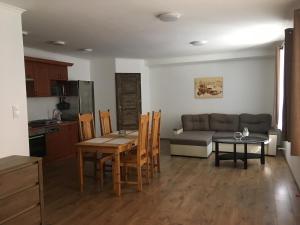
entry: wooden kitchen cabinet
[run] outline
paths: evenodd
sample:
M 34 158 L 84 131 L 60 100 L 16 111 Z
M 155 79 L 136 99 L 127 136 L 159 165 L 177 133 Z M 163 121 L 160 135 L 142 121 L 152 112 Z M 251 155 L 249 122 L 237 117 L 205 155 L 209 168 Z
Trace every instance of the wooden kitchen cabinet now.
M 64 122 L 60 124 L 59 125 L 59 131 L 47 134 L 46 137 L 46 150 L 47 152 L 45 158 L 44 158 L 46 163 L 52 162 L 61 159 L 70 157 L 75 156 L 76 151 L 75 144 L 80 141 L 79 140 L 78 129 L 78 125 L 77 121 L 74 121 L 70 122 Z
M 26 83 L 27 97 L 46 97 L 53 96 L 51 92 L 51 87 L 52 81 L 56 81 L 55 80 L 59 81 L 68 80 L 68 66 L 72 66 L 74 64 L 70 63 L 62 62 L 52 60 L 38 59 L 40 58 L 25 57 L 25 67 Z

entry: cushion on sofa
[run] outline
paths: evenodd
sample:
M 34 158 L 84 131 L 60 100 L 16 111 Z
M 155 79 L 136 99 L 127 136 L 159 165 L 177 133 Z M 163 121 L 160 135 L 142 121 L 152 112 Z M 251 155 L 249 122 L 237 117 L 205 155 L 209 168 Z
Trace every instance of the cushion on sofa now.
M 246 127 L 247 127 L 250 133 L 252 132 L 257 133 L 267 133 L 270 128 L 271 130 L 271 124 L 272 118 L 270 114 L 241 114 L 239 118 L 240 120 L 240 130 L 243 130 L 245 126 Z
M 182 133 L 177 135 L 173 135 L 170 139 L 170 143 L 173 144 L 185 145 L 204 146 L 208 146 L 212 141 L 212 137 L 215 132 L 211 131 L 185 131 Z
M 223 132 L 218 132 L 214 133 L 213 138 L 214 141 L 216 138 L 233 138 L 234 136 L 234 132 L 227 132 L 221 131 Z
M 183 130 L 186 131 L 208 131 L 209 129 L 209 115 L 207 114 L 199 114 L 195 115 L 182 115 L 181 119 L 182 119 Z
M 210 130 L 215 131 L 230 131 L 235 132 L 239 130 L 239 117 L 238 115 L 230 114 L 219 114 L 215 113 L 210 115 L 210 120 L 209 127 L 210 125 Z

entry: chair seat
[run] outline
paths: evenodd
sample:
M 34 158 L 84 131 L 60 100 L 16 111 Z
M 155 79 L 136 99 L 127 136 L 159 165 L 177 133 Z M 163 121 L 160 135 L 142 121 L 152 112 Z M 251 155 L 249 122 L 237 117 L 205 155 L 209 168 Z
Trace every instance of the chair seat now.
M 87 152 L 89 153 L 85 153 L 83 156 L 84 160 L 91 161 L 99 160 L 104 161 L 111 160 L 113 159 L 113 155 L 111 154 L 97 154 L 97 158 L 95 158 L 95 153 L 93 153 Z
M 137 155 L 135 154 L 130 154 L 126 155 L 122 155 L 120 158 L 120 162 L 121 166 L 128 165 L 133 166 L 131 165 L 136 166 L 137 164 Z M 147 156 L 143 156 L 141 161 L 143 161 L 147 160 L 146 157 Z

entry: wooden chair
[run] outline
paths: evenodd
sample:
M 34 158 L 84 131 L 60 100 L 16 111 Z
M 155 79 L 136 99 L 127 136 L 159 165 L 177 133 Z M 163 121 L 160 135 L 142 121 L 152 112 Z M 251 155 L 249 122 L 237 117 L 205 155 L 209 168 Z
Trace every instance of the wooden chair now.
M 149 157 L 150 165 L 151 177 L 155 176 L 154 175 L 154 171 L 157 167 L 157 171 L 160 172 L 160 128 L 161 114 L 161 110 L 158 111 L 160 112 L 152 112 L 151 134 L 150 138 L 149 149 Z
M 137 191 L 142 191 L 142 167 L 146 165 L 146 175 L 147 183 L 149 183 L 149 175 L 150 177 L 148 154 L 148 146 L 149 124 L 149 113 L 146 115 L 140 115 L 139 122 L 139 127 L 138 142 L 137 147 L 136 154 L 130 154 L 121 156 L 120 163 L 121 168 L 125 168 L 125 180 L 120 182 L 122 183 L 129 184 L 133 184 L 137 185 Z M 137 181 L 128 181 L 128 174 L 127 176 L 128 170 L 126 169 L 131 167 L 136 169 L 137 173 Z
M 78 113 L 80 139 L 81 141 L 85 141 L 96 137 L 95 134 L 94 122 L 94 118 L 92 113 L 88 113 L 84 114 L 81 115 L 79 114 Z M 95 178 L 100 182 L 101 190 L 103 187 L 103 173 L 104 173 L 103 169 L 106 161 L 112 160 L 112 155 L 101 154 L 103 155 L 97 157 L 97 153 L 85 153 L 83 157 L 85 162 L 86 161 L 90 161 L 94 162 L 94 174 Z M 97 165 L 99 162 L 99 176 L 97 176 L 97 170 L 98 172 Z
M 111 133 L 112 133 L 111 119 L 110 115 L 110 111 L 108 111 L 110 110 L 106 111 L 101 112 L 99 109 L 99 120 L 100 124 L 101 136 L 107 135 Z

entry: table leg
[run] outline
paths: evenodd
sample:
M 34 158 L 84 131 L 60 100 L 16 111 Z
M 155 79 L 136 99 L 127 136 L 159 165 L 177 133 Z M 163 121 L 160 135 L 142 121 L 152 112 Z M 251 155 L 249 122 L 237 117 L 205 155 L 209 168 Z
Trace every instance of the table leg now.
M 244 169 L 247 169 L 247 145 L 245 142 L 244 147 Z
M 78 164 L 79 178 L 80 192 L 83 192 L 83 162 L 82 149 L 80 148 L 78 148 Z
M 115 153 L 114 156 L 114 190 L 116 195 L 119 196 L 121 195 L 121 188 L 120 167 L 120 155 L 119 153 Z
M 219 143 L 217 142 L 215 142 L 215 166 L 218 167 L 219 167 Z
M 236 167 L 237 159 L 236 148 L 236 144 L 234 144 L 234 167 Z
M 263 141 L 261 144 L 261 164 L 263 164 L 264 166 L 265 162 L 265 150 L 264 152 L 265 145 Z

